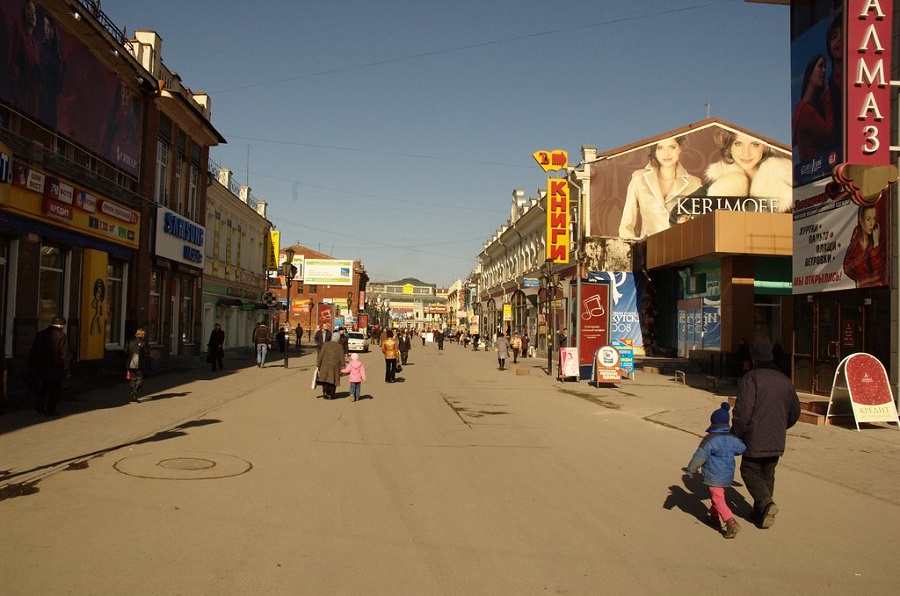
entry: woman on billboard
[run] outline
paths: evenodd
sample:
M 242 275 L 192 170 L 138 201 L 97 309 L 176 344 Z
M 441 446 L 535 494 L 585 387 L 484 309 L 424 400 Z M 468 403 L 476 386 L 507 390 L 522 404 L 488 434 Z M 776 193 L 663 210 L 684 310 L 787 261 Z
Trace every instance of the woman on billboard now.
M 854 229 L 844 258 L 843 267 L 845 274 L 856 282 L 857 287 L 868 287 L 885 285 L 886 255 L 884 243 L 882 242 L 876 207 L 872 205 L 860 206 L 858 212 L 858 223 Z
M 645 168 L 634 172 L 626 192 L 626 199 L 619 229 L 619 237 L 637 238 L 636 225 L 640 217 L 640 236 L 645 237 L 669 228 L 670 216 L 679 198 L 691 194 L 703 185 L 699 178 L 688 173 L 680 163 L 680 159 L 684 144 L 683 136 L 665 138 L 649 148 L 649 162 Z
M 801 97 L 795 108 L 793 120 L 793 129 L 794 133 L 793 144 L 797 149 L 800 161 L 805 162 L 834 146 L 834 111 L 831 104 L 831 95 L 828 91 L 826 59 L 820 54 L 816 54 L 807 65 L 801 85 Z
M 792 207 L 792 160 L 777 155 L 772 147 L 748 135 L 722 130 L 720 138 L 722 160 L 708 166 L 706 174 L 708 184 L 705 195 L 709 197 L 747 197 L 776 200 L 778 212 L 789 212 Z

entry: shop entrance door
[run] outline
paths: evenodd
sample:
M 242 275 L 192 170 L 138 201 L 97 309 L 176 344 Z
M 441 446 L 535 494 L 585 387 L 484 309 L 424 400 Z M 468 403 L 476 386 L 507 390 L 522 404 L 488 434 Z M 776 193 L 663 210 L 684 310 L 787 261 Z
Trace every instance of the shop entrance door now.
M 843 358 L 853 353 L 863 351 L 865 345 L 865 310 L 856 299 L 843 295 L 840 302 L 831 297 L 814 296 L 811 301 L 801 305 L 796 314 L 795 327 L 794 384 L 798 391 L 826 395 L 830 394 L 836 368 Z

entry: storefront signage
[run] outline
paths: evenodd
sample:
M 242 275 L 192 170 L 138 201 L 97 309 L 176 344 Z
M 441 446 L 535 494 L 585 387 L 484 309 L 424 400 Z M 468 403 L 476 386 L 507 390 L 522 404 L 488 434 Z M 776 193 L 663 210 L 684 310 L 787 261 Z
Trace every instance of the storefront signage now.
M 18 215 L 39 221 L 44 220 L 53 225 L 62 226 L 74 231 L 136 249 L 139 244 L 139 213 L 110 200 L 103 200 L 104 213 L 96 214 L 97 198 L 63 180 L 52 177 L 30 167 L 26 162 L 14 161 L 13 166 L 13 177 L 8 210 Z
M 567 156 L 567 151 L 558 149 L 551 151 L 536 151 L 532 156 L 545 172 L 566 169 L 568 165 Z
M 0 153 L 0 182 L 5 183 L 11 182 L 12 178 L 12 172 L 10 156 L 5 153 Z
M 95 197 L 82 190 L 78 190 L 75 194 L 75 206 L 89 213 L 95 213 L 97 202 Z
M 43 193 L 46 178 L 45 175 L 34 170 L 28 169 L 25 188 L 34 192 Z
M 848 0 L 846 52 L 849 64 L 845 72 L 847 93 L 847 104 L 845 112 L 846 140 L 846 162 L 865 165 L 891 165 L 889 142 L 890 129 L 891 89 L 889 78 L 891 71 L 891 22 L 893 18 L 892 0 Z
M 569 189 L 567 180 L 550 177 L 547 181 L 547 207 L 546 258 L 551 259 L 556 263 L 569 263 Z
M 44 197 L 50 199 L 71 205 L 73 204 L 74 192 L 74 188 L 70 185 L 63 183 L 58 178 L 47 177 L 44 189 Z
M 278 257 L 280 253 L 280 231 L 274 230 L 270 230 L 267 236 L 266 253 L 266 267 L 268 271 L 277 271 L 280 267 L 280 265 Z
M 133 224 L 137 222 L 137 214 L 133 211 L 120 206 L 110 201 L 102 201 L 100 204 L 101 212 L 127 223 Z
M 44 198 L 42 202 L 42 210 L 44 215 L 69 222 L 73 220 L 73 216 L 72 207 L 48 198 Z
M 193 267 L 202 267 L 204 262 L 204 253 L 205 231 L 204 227 L 166 208 L 159 207 L 157 211 L 156 230 L 156 255 Z

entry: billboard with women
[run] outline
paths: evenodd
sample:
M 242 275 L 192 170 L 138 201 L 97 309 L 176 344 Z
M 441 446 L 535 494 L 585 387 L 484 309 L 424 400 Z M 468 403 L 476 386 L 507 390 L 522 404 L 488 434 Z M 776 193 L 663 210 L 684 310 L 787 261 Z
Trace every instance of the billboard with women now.
M 138 175 L 140 153 L 141 102 L 135 90 L 129 88 L 74 35 L 33 0 L 4 0 L 0 5 L 0 61 L 7 71 L 0 78 L 0 100 L 9 103 L 47 127 L 58 132 L 133 175 Z
M 787 147 L 715 118 L 702 122 L 656 136 L 625 147 L 599 154 L 591 169 L 588 235 L 633 238 L 645 237 L 702 214 L 719 209 L 762 212 L 788 212 L 792 206 L 792 165 Z

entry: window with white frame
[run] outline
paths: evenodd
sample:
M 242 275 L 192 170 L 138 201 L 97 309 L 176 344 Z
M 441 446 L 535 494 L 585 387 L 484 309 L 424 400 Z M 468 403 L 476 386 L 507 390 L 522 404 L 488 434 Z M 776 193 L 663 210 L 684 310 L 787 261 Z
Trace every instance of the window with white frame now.
M 199 176 L 199 169 L 197 165 L 191 164 L 190 168 L 187 198 L 187 209 L 185 215 L 190 219 L 194 219 L 197 207 Z
M 106 296 L 107 304 L 107 314 L 106 319 L 105 342 L 112 345 L 122 345 L 124 341 L 123 321 L 124 317 L 125 291 L 125 277 L 128 263 L 110 257 L 107 268 Z
M 167 178 L 169 155 L 169 145 L 163 140 L 158 138 L 157 145 L 156 184 L 156 191 L 155 199 L 157 203 L 167 207 Z

